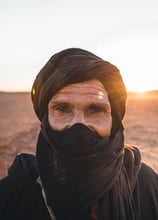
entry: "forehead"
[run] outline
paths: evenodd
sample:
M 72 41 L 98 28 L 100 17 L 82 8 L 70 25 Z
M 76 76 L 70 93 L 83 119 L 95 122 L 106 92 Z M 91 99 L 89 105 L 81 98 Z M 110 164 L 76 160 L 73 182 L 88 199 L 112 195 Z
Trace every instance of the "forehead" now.
M 105 88 L 102 83 L 98 80 L 96 79 L 92 79 L 94 80 L 90 80 L 78 83 L 68 85 L 64 87 L 60 90 L 53 96 L 51 100 L 65 101 L 69 101 L 73 100 L 74 102 L 83 99 L 89 101 L 103 101 L 108 100 L 108 94 Z

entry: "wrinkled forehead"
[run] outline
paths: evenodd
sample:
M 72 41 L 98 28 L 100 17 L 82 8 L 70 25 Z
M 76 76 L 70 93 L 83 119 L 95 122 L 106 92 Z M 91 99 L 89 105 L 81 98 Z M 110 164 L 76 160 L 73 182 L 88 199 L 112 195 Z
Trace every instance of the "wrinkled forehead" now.
M 66 86 L 61 89 L 54 95 L 53 95 L 51 99 L 54 99 L 60 96 L 66 97 L 67 96 L 73 97 L 75 98 L 77 96 L 83 96 L 83 95 L 88 98 L 89 97 L 93 97 L 97 96 L 100 99 L 104 98 L 108 98 L 108 94 L 105 88 L 102 83 L 99 80 L 95 79 L 91 79 L 93 80 L 82 81 L 84 82 L 70 84 Z

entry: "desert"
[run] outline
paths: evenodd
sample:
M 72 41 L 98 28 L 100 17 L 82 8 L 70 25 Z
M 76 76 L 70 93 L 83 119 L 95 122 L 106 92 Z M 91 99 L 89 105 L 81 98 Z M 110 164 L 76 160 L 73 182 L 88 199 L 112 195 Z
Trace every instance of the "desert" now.
M 40 123 L 35 114 L 32 106 L 31 97 L 29 92 L 0 92 L 0 123 L 1 121 L 0 131 L 0 178 L 6 177 L 8 169 L 12 163 L 15 157 L 19 153 L 28 153 L 35 154 L 36 150 L 36 143 L 38 135 L 40 128 Z M 141 150 L 142 156 L 142 160 L 153 167 L 158 172 L 158 141 L 157 137 L 158 129 L 158 116 L 157 112 L 158 106 L 158 91 L 151 91 L 144 93 L 128 93 L 127 106 L 127 110 L 123 121 L 125 130 L 124 132 L 125 136 L 125 143 L 130 145 L 137 146 Z

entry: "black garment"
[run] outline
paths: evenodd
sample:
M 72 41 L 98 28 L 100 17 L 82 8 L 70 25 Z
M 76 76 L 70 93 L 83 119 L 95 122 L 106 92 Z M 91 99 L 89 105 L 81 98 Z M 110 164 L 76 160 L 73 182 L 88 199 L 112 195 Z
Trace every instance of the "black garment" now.
M 7 177 L 0 181 L 0 220 L 36 220 L 50 220 L 49 214 L 44 202 L 39 184 L 36 181 L 38 176 L 38 172 L 36 162 L 36 158 L 32 155 L 22 154 L 17 156 L 12 166 L 9 170 L 9 174 Z M 148 166 L 143 163 L 136 183 L 133 195 L 137 211 L 140 210 L 137 220 L 158 220 L 158 175 Z M 108 212 L 113 212 L 110 206 Z M 106 220 L 104 217 L 101 219 Z M 56 216 L 57 220 L 59 218 Z
M 3 220 L 49 220 L 51 219 L 42 196 L 41 189 L 40 185 L 36 181 L 38 173 L 35 156 L 27 154 L 22 154 L 17 156 L 13 164 L 9 170 L 8 176 L 0 181 L 0 219 Z
M 119 179 L 121 183 L 116 186 L 119 193 L 115 192 L 115 199 L 116 203 L 120 203 L 120 207 L 131 206 L 124 203 L 126 199 L 122 200 L 125 196 L 129 198 L 128 189 L 126 185 L 126 179 L 121 178 L 123 175 L 123 159 L 124 155 L 123 136 L 121 131 L 118 131 L 114 138 L 103 137 L 92 131 L 85 125 L 78 123 L 62 131 L 55 131 L 51 129 L 47 120 L 44 122 L 38 139 L 36 156 L 41 179 L 47 200 L 47 204 L 53 209 L 55 213 L 60 212 L 61 209 L 65 214 L 78 216 L 89 211 L 90 207 L 103 197 L 115 184 L 116 180 Z M 136 176 L 139 170 L 140 160 L 139 160 L 136 172 L 131 172 L 134 177 Z M 135 160 L 131 160 L 131 164 L 135 166 Z M 125 190 L 120 194 L 122 187 Z M 121 220 L 123 220 L 121 215 Z M 128 173 L 128 166 L 127 171 Z

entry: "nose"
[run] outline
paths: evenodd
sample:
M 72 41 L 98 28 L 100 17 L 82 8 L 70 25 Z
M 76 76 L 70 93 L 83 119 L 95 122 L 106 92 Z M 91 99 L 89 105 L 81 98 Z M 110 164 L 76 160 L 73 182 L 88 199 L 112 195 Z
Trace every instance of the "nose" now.
M 70 127 L 77 123 L 81 123 L 85 125 L 87 125 L 84 115 L 82 111 L 77 111 L 75 112 L 74 112 L 73 116 L 70 122 L 69 121 L 68 127 Z

